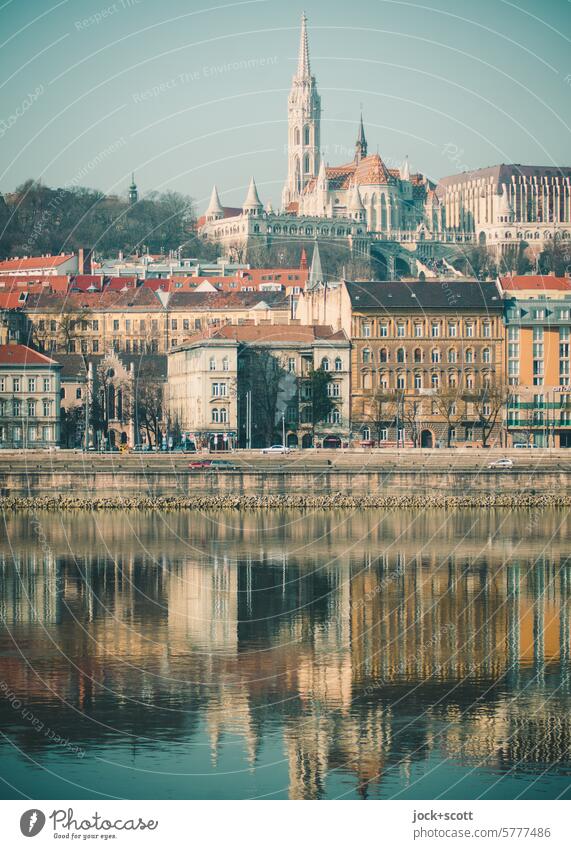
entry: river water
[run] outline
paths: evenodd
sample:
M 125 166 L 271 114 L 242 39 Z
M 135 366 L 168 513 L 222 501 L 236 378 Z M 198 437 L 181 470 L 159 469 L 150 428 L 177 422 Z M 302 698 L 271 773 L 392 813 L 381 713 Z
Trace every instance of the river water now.
M 318 512 L 90 512 L 4 514 L 0 542 L 0 785 L 3 798 L 366 798 L 427 799 L 571 798 L 570 523 L 567 511 L 368 511 Z

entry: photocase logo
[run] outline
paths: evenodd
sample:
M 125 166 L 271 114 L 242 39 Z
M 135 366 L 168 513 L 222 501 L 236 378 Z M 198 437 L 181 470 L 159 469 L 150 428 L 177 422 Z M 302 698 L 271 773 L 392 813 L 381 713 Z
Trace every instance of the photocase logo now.
M 46 822 L 46 818 L 43 812 L 38 809 L 32 809 L 25 812 L 20 819 L 20 828 L 23 835 L 27 837 L 33 837 L 38 835 L 42 830 Z

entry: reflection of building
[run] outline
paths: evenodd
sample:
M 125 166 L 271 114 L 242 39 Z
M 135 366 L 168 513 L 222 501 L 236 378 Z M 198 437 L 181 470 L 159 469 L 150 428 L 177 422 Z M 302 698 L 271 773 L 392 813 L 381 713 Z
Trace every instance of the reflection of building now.
M 442 282 L 380 283 L 346 283 L 332 288 L 324 286 L 306 292 L 297 311 L 304 323 L 321 322 L 346 331 L 352 342 L 352 427 L 364 439 L 390 444 L 414 444 L 430 447 L 447 442 L 449 428 L 451 443 L 481 443 L 483 423 L 492 430 L 492 441 L 496 440 L 503 413 L 501 394 L 504 377 L 502 302 L 494 283 Z
M 6 534 L 0 538 L 0 617 L 11 631 L 2 637 L 6 678 L 25 704 L 35 698 L 37 711 L 48 705 L 60 717 L 65 699 L 87 719 L 89 741 L 106 732 L 111 715 L 114 729 L 129 736 L 135 757 L 150 738 L 180 750 L 189 742 L 194 753 L 210 746 L 213 765 L 212 794 L 218 791 L 216 764 L 223 773 L 230 757 L 237 776 L 260 766 L 259 783 L 275 768 L 276 790 L 301 800 L 336 795 L 378 796 L 406 790 L 407 775 L 424 759 L 452 759 L 457 775 L 479 769 L 542 773 L 547 766 L 568 770 L 571 733 L 569 658 L 569 610 L 571 570 L 567 562 L 570 517 L 547 510 L 536 525 L 524 511 L 498 517 L 483 514 L 477 528 L 465 512 L 446 514 L 428 511 L 411 519 L 410 514 L 336 513 L 335 518 L 311 515 L 275 527 L 275 515 L 237 514 L 230 519 L 190 513 L 63 515 L 58 523 L 47 521 L 30 536 L 28 517 L 18 512 L 6 514 Z M 6 699 L 0 699 L 0 723 L 9 735 L 14 713 Z M 26 648 L 26 659 L 5 650 L 13 641 Z M 42 746 L 35 733 L 19 747 Z M 92 554 L 103 538 L 107 548 L 105 557 Z M 244 796 L 239 776 L 232 789 Z M 11 552 L 21 539 L 19 556 Z
M 60 365 L 48 357 L 20 344 L 12 343 L 0 346 L 0 447 L 9 448 L 44 448 L 58 446 L 60 438 Z
M 499 285 L 503 294 L 505 308 L 507 373 L 510 392 L 508 402 L 508 427 L 513 442 L 531 443 L 540 447 L 571 447 L 571 373 L 570 369 L 571 297 L 571 281 L 567 278 L 521 276 L 500 278 Z
M 191 432 L 201 441 L 214 441 L 216 447 L 227 447 L 237 439 L 241 445 L 257 447 L 273 441 L 281 442 L 284 430 L 287 444 L 309 446 L 312 438 L 312 371 L 323 368 L 330 377 L 326 390 L 332 406 L 324 421 L 318 418 L 316 432 L 320 439 L 339 441 L 348 435 L 350 390 L 349 377 L 349 343 L 343 331 L 332 332 L 330 327 L 289 325 L 227 325 L 214 331 L 190 338 L 188 342 L 170 353 L 168 386 L 170 416 L 184 432 Z

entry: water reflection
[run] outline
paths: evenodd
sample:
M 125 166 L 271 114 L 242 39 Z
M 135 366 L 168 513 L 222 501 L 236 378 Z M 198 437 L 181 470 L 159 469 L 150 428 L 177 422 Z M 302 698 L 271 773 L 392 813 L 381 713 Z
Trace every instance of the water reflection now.
M 569 607 L 571 568 L 567 555 L 570 522 L 563 512 L 545 510 L 539 523 L 526 513 L 339 513 L 325 515 L 279 514 L 53 514 L 8 516 L 0 549 L 0 654 L 2 754 L 10 758 L 18 780 L 4 795 L 44 795 L 42 767 L 97 792 L 121 796 L 286 796 L 299 799 L 333 796 L 390 797 L 568 797 L 570 764 Z M 82 748 L 83 764 L 13 707 L 15 697 L 45 726 Z M 129 764 L 128 783 L 120 770 Z

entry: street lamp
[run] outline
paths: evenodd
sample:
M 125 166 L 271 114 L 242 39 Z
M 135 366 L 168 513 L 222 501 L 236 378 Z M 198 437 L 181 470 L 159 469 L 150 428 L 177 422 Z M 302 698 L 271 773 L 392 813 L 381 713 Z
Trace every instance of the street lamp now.
M 283 410 L 282 413 L 282 446 L 285 447 L 285 441 L 286 443 L 285 436 L 285 410 Z

